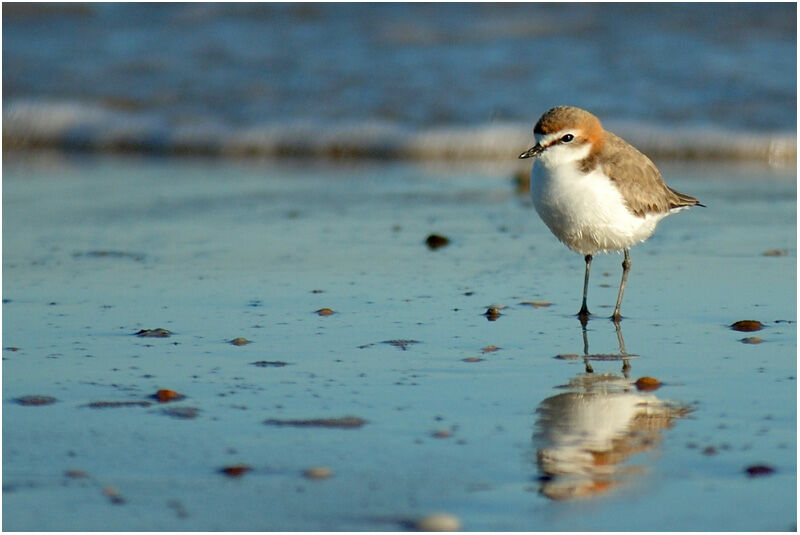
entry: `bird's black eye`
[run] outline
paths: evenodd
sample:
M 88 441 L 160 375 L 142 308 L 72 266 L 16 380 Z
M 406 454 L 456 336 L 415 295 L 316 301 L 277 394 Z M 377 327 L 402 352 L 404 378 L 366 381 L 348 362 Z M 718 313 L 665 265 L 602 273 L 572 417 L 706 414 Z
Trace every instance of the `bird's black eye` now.
M 561 138 L 561 142 L 566 143 L 567 143 L 571 142 L 574 138 L 575 137 L 571 134 L 566 134 Z

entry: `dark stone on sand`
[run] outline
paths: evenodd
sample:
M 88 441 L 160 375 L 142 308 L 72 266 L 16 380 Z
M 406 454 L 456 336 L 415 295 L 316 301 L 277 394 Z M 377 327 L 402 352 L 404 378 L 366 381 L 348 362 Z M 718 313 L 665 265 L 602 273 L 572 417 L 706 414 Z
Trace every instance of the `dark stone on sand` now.
M 760 321 L 754 320 L 740 320 L 730 325 L 731 329 L 742 332 L 752 332 L 761 330 L 765 326 Z
M 237 346 L 242 346 L 250 343 L 252 342 L 247 339 L 242 337 L 238 337 L 229 341 L 230 344 Z
M 131 400 L 127 401 L 100 401 L 92 402 L 86 405 L 86 407 L 99 409 L 112 408 L 139 407 L 147 407 L 153 404 L 149 401 L 141 400 Z
M 769 466 L 765 465 L 753 465 L 746 468 L 745 471 L 749 477 L 758 477 L 762 476 L 769 475 L 775 472 L 775 469 Z
M 436 234 L 430 234 L 425 241 L 426 244 L 431 250 L 435 250 L 448 245 L 450 242 L 449 238 Z
M 221 473 L 227 476 L 237 478 L 252 470 L 252 468 L 246 465 L 230 465 L 232 466 L 227 466 L 220 469 Z
M 297 427 L 317 427 L 328 428 L 355 429 L 359 428 L 368 422 L 360 417 L 348 416 L 337 418 L 321 418 L 313 419 L 285 420 L 271 419 L 264 422 L 267 425 Z
M 17 398 L 14 400 L 17 404 L 25 406 L 40 406 L 49 405 L 54 403 L 58 400 L 51 396 L 31 395 L 30 395 Z
M 136 336 L 146 338 L 164 338 L 169 337 L 172 333 L 166 329 L 160 328 L 154 329 L 142 329 L 135 333 Z
M 257 361 L 250 364 L 259 367 L 282 367 L 288 365 L 288 362 L 278 361 Z

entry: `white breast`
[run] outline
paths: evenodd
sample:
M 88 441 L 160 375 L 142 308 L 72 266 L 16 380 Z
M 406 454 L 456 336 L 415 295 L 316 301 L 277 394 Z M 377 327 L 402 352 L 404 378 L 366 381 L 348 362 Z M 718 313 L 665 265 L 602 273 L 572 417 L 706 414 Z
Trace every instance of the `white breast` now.
M 583 255 L 620 250 L 647 239 L 653 232 L 658 222 L 668 214 L 649 214 L 644 217 L 637 216 L 628 210 L 619 191 L 610 179 L 598 168 L 587 174 L 579 172 L 576 161 L 548 167 L 543 161 L 535 161 L 531 176 L 531 191 L 535 208 L 542 219 L 555 236 L 573 250 Z

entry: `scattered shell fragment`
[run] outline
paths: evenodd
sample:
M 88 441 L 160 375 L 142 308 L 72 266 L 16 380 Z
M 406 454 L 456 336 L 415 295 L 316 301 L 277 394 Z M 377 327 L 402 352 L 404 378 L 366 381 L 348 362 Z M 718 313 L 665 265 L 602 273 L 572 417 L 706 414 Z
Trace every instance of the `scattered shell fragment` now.
M 462 359 L 463 362 L 474 363 L 484 361 L 485 359 L 478 357 L 467 357 Z
M 76 479 L 81 479 L 90 477 L 85 471 L 73 469 L 69 469 L 71 470 L 66 470 L 64 475 L 69 478 Z
M 313 467 L 306 469 L 303 473 L 304 477 L 311 480 L 323 480 L 332 477 L 333 473 L 331 469 L 326 467 Z
M 537 308 L 548 307 L 552 305 L 552 303 L 547 301 L 525 301 L 520 303 L 520 305 L 524 305 L 531 306 L 534 308 Z
M 640 391 L 653 391 L 659 388 L 661 385 L 660 381 L 654 378 L 650 377 L 640 377 L 635 383 L 636 388 Z
M 441 439 L 445 438 L 449 438 L 452 436 L 452 432 L 449 430 L 445 429 L 442 429 L 432 432 L 432 437 Z
M 329 308 L 321 308 L 317 310 L 316 309 L 315 313 L 320 316 L 329 316 L 335 313 L 335 311 Z
M 730 325 L 731 329 L 742 332 L 751 332 L 758 331 L 764 328 L 764 324 L 759 321 L 755 320 L 740 320 Z
M 243 337 L 238 337 L 229 341 L 230 344 L 237 346 L 243 346 L 248 344 L 252 342 L 251 341 Z
M 753 337 L 746 337 L 739 340 L 743 343 L 750 344 L 758 344 L 763 342 L 762 338 L 755 336 L 751 336 Z
M 164 338 L 168 337 L 172 334 L 169 330 L 161 328 L 154 329 L 142 329 L 135 333 L 136 336 L 146 338 Z
M 38 406 L 49 405 L 54 403 L 58 400 L 52 396 L 32 395 L 18 397 L 14 400 L 17 404 L 25 406 Z
M 321 427 L 328 428 L 357 429 L 364 425 L 367 421 L 361 418 L 352 416 L 346 416 L 338 418 L 299 419 L 297 420 L 282 420 L 274 419 L 266 420 L 264 423 L 268 425 L 302 427 Z
M 450 242 L 449 238 L 436 234 L 430 234 L 425 241 L 426 244 L 431 250 L 435 250 L 448 245 Z
M 481 349 L 482 354 L 483 353 L 489 353 L 499 351 L 497 350 L 502 349 L 498 346 L 490 345 Z
M 158 402 L 163 403 L 182 400 L 185 396 L 177 392 L 171 390 L 165 389 L 159 389 L 152 397 L 158 401 Z
M 459 531 L 461 528 L 461 523 L 457 516 L 445 513 L 433 513 L 422 517 L 413 522 L 413 526 L 416 530 L 426 532 L 446 532 Z
M 764 251 L 762 254 L 763 256 L 772 257 L 784 256 L 788 255 L 788 250 L 784 249 L 769 249 L 771 250 Z
M 239 477 L 248 472 L 252 470 L 252 468 L 246 465 L 232 465 L 224 467 L 220 470 L 221 473 L 230 477 Z
M 765 465 L 753 465 L 746 468 L 745 471 L 749 477 L 756 477 L 768 475 L 774 473 L 775 469 L 769 466 Z

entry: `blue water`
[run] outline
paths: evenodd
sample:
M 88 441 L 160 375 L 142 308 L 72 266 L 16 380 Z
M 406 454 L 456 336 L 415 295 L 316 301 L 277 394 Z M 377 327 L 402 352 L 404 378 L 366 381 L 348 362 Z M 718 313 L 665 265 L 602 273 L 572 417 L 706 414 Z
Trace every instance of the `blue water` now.
M 6 115 L 19 104 L 70 104 L 67 134 L 87 136 L 85 119 L 100 110 L 124 113 L 126 120 L 114 116 L 115 127 L 132 136 L 147 124 L 146 144 L 139 139 L 139 150 L 153 150 L 168 137 L 193 138 L 265 127 L 271 133 L 306 124 L 295 136 L 315 137 L 343 124 L 378 124 L 415 131 L 444 126 L 523 125 L 526 132 L 543 111 L 554 105 L 569 104 L 589 109 L 609 124 L 630 123 L 686 133 L 698 128 L 709 129 L 706 144 L 725 131 L 752 134 L 794 133 L 796 129 L 796 6 L 790 3 L 670 4 L 167 4 L 8 5 L 3 14 L 3 108 Z M 24 140 L 38 123 L 25 114 L 23 124 L 6 128 L 6 142 Z M 59 134 L 49 133 L 47 143 L 59 145 Z M 48 108 L 44 108 L 50 122 L 61 120 Z M 305 146 L 294 138 L 292 149 Z

